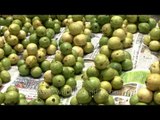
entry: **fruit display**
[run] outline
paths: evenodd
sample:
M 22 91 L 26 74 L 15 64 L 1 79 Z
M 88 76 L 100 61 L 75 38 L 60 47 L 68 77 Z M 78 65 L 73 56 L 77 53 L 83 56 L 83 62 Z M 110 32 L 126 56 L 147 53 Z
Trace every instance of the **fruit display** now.
M 150 72 L 145 80 L 145 86 L 138 88 L 136 93 L 130 95 L 127 99 L 128 105 L 147 105 L 160 104 L 159 96 L 160 80 L 160 63 L 154 59 L 151 59 L 150 56 L 156 56 L 156 60 L 159 56 L 160 44 L 159 40 L 160 38 L 160 21 L 149 15 L 108 15 L 102 14 L 104 15 L 0 15 L 0 105 L 119 105 L 116 101 L 118 95 L 125 95 L 119 91 L 125 90 L 126 81 L 122 74 L 132 71 L 135 71 L 139 69 L 138 65 L 142 67 L 142 69 Z M 142 66 L 146 61 L 139 63 L 138 59 L 142 61 L 143 57 L 146 60 L 153 60 L 147 63 L 145 67 Z M 145 50 L 149 53 L 146 56 L 142 56 Z M 28 92 L 24 93 L 26 88 Z M 35 94 L 31 95 L 34 90 Z M 142 54 L 139 56 L 136 54 Z M 129 84 L 135 84 L 134 82 Z M 126 94 L 128 94 L 126 89 Z

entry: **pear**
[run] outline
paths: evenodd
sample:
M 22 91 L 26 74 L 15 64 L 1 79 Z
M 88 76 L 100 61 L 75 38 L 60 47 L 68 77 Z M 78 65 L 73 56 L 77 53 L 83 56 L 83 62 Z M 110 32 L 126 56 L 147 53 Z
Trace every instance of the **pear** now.
M 28 56 L 28 53 L 26 49 L 25 49 L 22 54 L 22 57 L 25 61 Z
M 19 92 L 19 90 L 16 86 L 12 85 L 10 85 L 6 90 L 6 92 L 13 91 Z
M 76 52 L 79 57 L 83 57 L 84 56 L 84 52 L 82 48 L 78 46 L 73 46 L 72 49 L 73 50 Z
M 109 95 L 107 100 L 105 104 L 106 105 L 115 105 L 115 102 L 113 96 Z
M 50 44 L 48 48 L 47 49 L 47 54 L 50 55 L 54 55 L 56 51 L 57 47 L 56 49 L 56 46 L 51 44 L 51 46 Z
M 115 50 L 122 49 L 123 48 L 123 44 L 121 43 L 121 39 L 119 37 L 115 36 L 116 37 L 111 37 L 108 41 L 108 46 L 111 50 Z
M 53 93 L 52 89 L 48 86 L 41 86 L 39 87 L 38 88 L 38 93 L 37 93 L 39 98 L 43 99 L 47 99 L 48 98 L 52 95 L 53 95 Z
M 159 61 L 155 61 L 154 64 L 153 62 L 149 68 L 150 72 L 153 73 L 160 73 L 160 65 Z
M 138 98 L 137 94 L 133 94 L 135 95 L 131 96 L 129 101 L 130 103 L 130 105 L 135 105 L 139 102 L 139 98 Z
M 70 34 L 74 36 L 80 34 L 83 30 L 84 26 L 80 24 L 77 24 L 77 22 L 71 22 L 73 23 L 69 24 L 68 29 L 69 27 Z
M 70 101 L 70 105 L 78 105 L 78 102 L 76 96 L 73 96 Z
M 18 35 L 20 31 L 20 26 L 17 24 L 13 23 L 9 25 L 9 32 L 13 35 Z
M 88 104 L 92 99 L 91 95 L 89 93 L 85 88 L 81 88 L 78 92 L 76 96 L 76 98 L 79 104 Z
M 19 59 L 20 59 L 18 55 L 14 53 L 13 53 L 8 56 L 8 57 L 11 63 L 11 65 L 14 65 L 18 63 Z
M 108 64 L 109 66 L 109 61 L 108 57 L 107 57 L 103 54 L 97 54 L 95 57 L 94 61 L 96 68 L 101 70 L 107 68 Z
M 48 105 L 59 105 L 60 101 L 60 97 L 57 95 L 55 94 L 51 96 L 46 99 L 45 104 Z
M 93 44 L 91 42 L 87 42 L 85 46 L 83 47 L 84 53 L 88 54 L 92 52 L 93 52 L 94 48 Z
M 119 73 L 117 72 L 118 71 L 113 68 L 108 68 L 103 70 L 102 70 L 100 74 L 101 81 L 102 80 L 107 81 L 111 81 L 114 77 L 119 75 Z
M 5 93 L 5 97 L 4 104 L 7 105 L 16 105 L 19 101 L 19 96 L 18 92 L 14 91 L 10 91 Z
M 24 48 L 22 44 L 18 43 L 18 44 L 14 46 L 14 48 L 17 52 L 22 53 L 24 50 Z
M 99 78 L 95 77 L 89 77 L 87 81 L 86 79 L 83 84 L 84 88 L 89 92 L 93 94 L 95 94 L 98 90 L 99 92 L 100 86 L 100 82 Z
M 0 61 L 4 56 L 5 54 L 3 49 L 1 47 L 0 49 Z
M 96 103 L 99 104 L 105 104 L 108 98 L 109 94 L 108 93 L 105 89 L 101 88 L 100 89 L 93 97 Z
M 28 55 L 36 55 L 37 53 L 38 48 L 36 44 L 34 43 L 30 43 L 28 44 L 26 50 L 27 48 Z
M 111 82 L 112 88 L 116 90 L 121 89 L 123 86 L 123 81 L 121 77 L 119 76 L 115 76 L 113 80 Z
M 66 32 L 62 34 L 62 38 L 61 36 L 63 42 L 67 42 L 72 43 L 73 39 L 73 36 L 68 32 Z
M 83 34 L 79 34 L 75 36 L 73 40 L 74 45 L 78 46 L 82 46 L 81 47 L 85 45 L 86 45 L 87 41 L 87 35 Z
M 137 93 L 138 99 L 139 97 L 139 102 L 150 103 L 152 101 L 153 95 L 152 91 L 148 90 L 150 89 L 144 88 L 140 88 Z
M 148 76 L 146 81 L 146 85 L 149 90 L 154 91 L 160 90 L 160 74 L 156 73 L 150 73 L 152 74 L 148 74 L 150 75 Z
M 71 96 L 72 92 L 72 89 L 70 85 L 65 85 L 60 88 L 60 92 L 63 97 L 67 97 Z
M 110 37 L 112 35 L 113 29 L 114 28 L 112 28 L 110 23 L 107 23 L 103 25 L 102 28 L 102 32 L 105 36 Z
M 68 55 L 66 55 L 63 60 L 64 67 L 65 66 L 74 66 L 76 62 L 76 57 L 75 59 L 74 55 L 70 54 Z
M 18 105 L 28 105 L 28 101 L 25 99 L 19 99 L 19 101 Z
M 2 83 L 6 83 L 10 81 L 11 80 L 11 76 L 9 72 L 5 70 L 2 70 L 0 73 L 0 77 L 2 81 Z
M 35 56 L 31 55 L 27 57 L 25 61 L 27 65 L 28 66 L 30 67 L 28 68 L 32 68 L 37 65 L 37 60 Z
M 57 50 L 55 53 L 55 59 L 56 61 L 60 61 L 61 62 L 63 60 L 64 56 L 60 50 Z
M 5 41 L 4 43 L 4 38 L 2 37 L 0 37 L 0 48 L 4 47 Z
M 44 81 L 48 83 L 52 83 L 53 73 L 52 75 L 51 70 L 47 70 L 44 74 Z
M 114 29 L 113 36 L 119 37 L 122 42 L 125 38 L 126 36 L 126 35 L 125 31 L 121 28 L 119 28 L 115 30 Z
M 156 91 L 154 94 L 154 102 L 159 105 L 160 105 L 160 91 Z
M 112 86 L 110 82 L 106 81 L 102 81 L 100 85 L 101 87 L 101 88 L 105 89 L 108 93 L 111 93 L 112 89 Z
M 13 46 L 17 45 L 19 41 L 18 37 L 14 35 L 10 35 L 9 38 L 8 36 L 6 40 L 9 45 Z
M 46 56 L 44 52 L 38 50 L 36 56 L 38 62 L 43 62 L 45 60 Z
M 49 88 L 49 84 L 47 82 L 43 81 L 42 81 L 38 84 L 38 88 L 42 86 L 48 86 Z
M 0 105 L 4 102 L 5 98 L 5 93 L 0 92 Z
M 100 53 L 106 55 L 109 59 L 111 55 L 111 53 L 112 52 L 109 48 L 108 45 L 104 45 L 102 46 L 101 46 L 99 51 Z

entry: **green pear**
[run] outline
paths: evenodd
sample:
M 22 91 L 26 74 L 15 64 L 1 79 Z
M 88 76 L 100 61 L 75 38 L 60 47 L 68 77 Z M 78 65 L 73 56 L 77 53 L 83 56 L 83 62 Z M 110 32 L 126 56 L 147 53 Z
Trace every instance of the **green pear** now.
M 160 74 L 158 73 L 152 73 L 150 74 L 149 74 L 146 81 L 146 85 L 149 90 L 154 91 L 160 90 Z
M 36 66 L 37 64 L 37 58 L 35 56 L 31 55 L 27 57 L 25 61 L 26 65 L 30 68 L 32 68 Z
M 21 76 L 28 76 L 30 74 L 30 70 L 28 66 L 25 64 L 24 64 L 20 66 L 19 65 L 18 69 Z
M 154 94 L 153 98 L 155 103 L 159 105 L 160 103 L 160 92 L 159 91 L 155 91 L 157 92 L 154 92 Z
M 83 27 L 81 24 L 77 24 L 77 22 L 73 22 L 69 25 L 68 29 L 69 27 L 70 34 L 74 36 L 80 34 L 83 30 L 84 25 Z
M 54 94 L 53 93 L 52 89 L 48 86 L 46 86 L 42 85 L 44 86 L 39 86 L 38 89 L 37 93 L 39 98 L 44 100 L 45 99 L 49 98 L 49 97 Z
M 44 76 L 44 81 L 50 84 L 51 83 L 52 83 L 53 74 L 52 74 L 51 70 L 48 70 L 44 73 L 43 78 Z
M 45 104 L 46 105 L 59 105 L 60 101 L 60 97 L 56 94 L 54 94 L 52 95 L 46 99 Z
M 84 105 L 82 104 L 87 104 L 91 101 L 92 97 L 91 96 L 87 90 L 84 89 L 86 88 L 81 88 L 76 95 L 76 100 L 77 98 L 78 103 Z
M 57 87 L 61 87 L 65 85 L 65 80 L 64 76 L 59 74 L 60 75 L 56 75 L 52 78 L 52 82 L 53 86 Z
M 68 85 L 65 85 L 60 88 L 60 92 L 63 97 L 67 97 L 71 96 L 72 92 L 72 87 Z
M 67 42 L 72 43 L 73 39 L 73 36 L 68 32 L 64 32 L 66 33 L 63 33 L 61 37 L 63 42 Z
M 13 23 L 9 25 L 9 32 L 13 35 L 18 35 L 20 31 L 20 26 L 17 24 Z
M 19 99 L 19 101 L 18 105 L 28 105 L 28 101 L 25 99 Z
M 100 88 L 100 82 L 99 78 L 95 77 L 89 77 L 87 81 L 86 79 L 83 84 L 84 88 L 89 92 L 93 94 L 95 94 Z
M 139 98 L 137 94 L 135 94 L 131 96 L 129 101 L 130 103 L 130 105 L 135 105 L 139 102 Z
M 28 55 L 36 55 L 37 53 L 38 48 L 36 44 L 34 43 L 29 43 L 26 48 L 27 50 Z
M 45 71 L 50 70 L 50 65 L 51 65 L 50 61 L 46 60 L 43 61 L 43 63 L 42 61 L 40 66 L 43 72 L 47 72 Z
M 121 89 L 123 86 L 123 81 L 121 77 L 119 76 L 115 76 L 113 80 L 111 82 L 112 88 L 116 90 Z
M 98 77 L 99 75 L 99 71 L 95 66 L 91 66 L 87 68 L 86 72 L 88 77 Z
M 99 104 L 105 104 L 107 99 L 108 99 L 109 94 L 108 93 L 105 89 L 101 88 L 100 89 L 97 93 L 95 93 L 93 97 L 96 103 Z
M 107 67 L 109 63 L 109 61 L 108 57 L 107 57 L 103 54 L 97 54 L 95 57 L 94 61 L 96 68 L 101 70 L 107 68 Z
M 19 92 L 19 90 L 16 86 L 12 85 L 10 85 L 6 90 L 6 92 L 13 91 Z
M 105 104 L 106 105 L 115 105 L 115 102 L 113 96 L 109 95 L 107 100 Z
M 76 57 L 75 59 L 74 55 L 70 54 L 68 55 L 67 55 L 63 58 L 63 62 L 64 66 L 74 66 L 76 62 Z
M 110 82 L 106 81 L 103 81 L 100 83 L 100 87 L 104 89 L 109 93 L 113 92 L 112 91 L 112 86 Z
M 103 70 L 102 70 L 100 74 L 100 79 L 104 81 L 110 81 L 114 79 L 114 77 L 119 75 L 119 73 L 117 72 L 118 71 L 112 68 L 108 68 Z
M 85 45 L 86 45 L 87 41 L 87 35 L 83 34 L 79 34 L 75 36 L 73 40 L 74 45 L 78 46 L 82 46 L 81 47 Z
M 50 66 L 51 71 L 53 75 L 59 74 L 62 73 L 63 67 L 62 63 L 59 61 L 54 61 L 56 62 L 52 62 Z
M 39 50 L 38 50 L 36 55 L 37 61 L 38 62 L 43 62 L 46 58 L 46 57 L 45 53 Z
M 6 83 L 10 81 L 11 80 L 11 76 L 9 72 L 5 70 L 2 70 L 0 73 L 0 77 L 3 83 Z
M 15 50 L 20 53 L 22 53 L 24 50 L 24 48 L 22 44 L 18 43 L 18 44 L 14 46 L 14 50 Z
M 149 103 L 151 102 L 153 98 L 153 94 L 152 91 L 151 91 L 146 88 L 140 88 L 137 93 L 137 95 L 139 99 L 140 102 Z
M 77 84 L 76 80 L 74 79 L 76 78 L 71 77 L 67 79 L 65 84 L 71 86 L 72 89 L 75 89 Z
M 0 105 L 4 102 L 5 98 L 5 93 L 0 92 Z
M 55 54 L 57 49 L 55 45 L 52 44 L 48 46 L 47 50 L 47 54 L 50 55 L 54 55 Z
M 19 59 L 20 59 L 18 55 L 14 53 L 11 54 L 7 57 L 10 59 L 11 65 L 14 65 L 18 63 Z
M 40 67 L 38 66 L 36 66 L 32 68 L 30 72 L 30 73 L 33 78 L 37 78 L 41 77 L 42 73 L 42 71 Z
M 18 104 L 19 100 L 19 93 L 15 91 L 10 91 L 5 93 L 5 97 L 4 104 L 7 105 L 14 105 Z
M 79 104 L 77 99 L 76 96 L 73 96 L 70 101 L 70 105 L 78 105 Z
M 9 70 L 11 67 L 11 62 L 9 58 L 4 58 L 1 60 L 2 66 L 3 66 L 5 70 Z

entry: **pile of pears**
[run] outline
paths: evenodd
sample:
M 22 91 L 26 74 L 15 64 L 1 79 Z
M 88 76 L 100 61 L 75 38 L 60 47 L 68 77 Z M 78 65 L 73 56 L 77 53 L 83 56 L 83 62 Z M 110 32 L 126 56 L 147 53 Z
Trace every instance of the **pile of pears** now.
M 3 66 L 1 69 L 9 70 L 10 66 L 13 65 L 17 65 L 20 72 L 20 75 L 25 76 L 31 75 L 34 78 L 39 78 L 42 74 L 42 72 L 46 71 L 47 68 L 45 67 L 46 63 L 48 66 L 49 62 L 50 61 L 44 60 L 46 59 L 46 55 L 54 55 L 57 48 L 57 43 L 53 38 L 55 34 L 60 32 L 61 25 L 62 21 L 66 18 L 66 15 L 2 15 L 1 18 L 1 26 L 2 26 L 0 31 L 1 35 L 0 40 L 0 48 L 1 46 L 0 52 L 1 54 L 0 59 L 5 59 L 1 61 L 1 62 Z M 23 60 L 19 60 L 22 59 L 23 57 Z
M 144 35 L 143 39 L 143 43 L 148 46 L 151 51 L 158 52 L 160 49 L 160 41 L 159 43 L 160 37 L 160 31 L 159 24 L 157 28 L 157 26 L 152 29 L 151 30 L 148 35 Z
M 83 17 L 83 15 L 72 15 L 72 18 L 69 19 L 72 19 L 72 22 L 69 22 L 66 26 L 66 30 L 62 35 L 60 39 L 59 45 L 60 43 L 60 46 L 63 42 L 67 42 L 71 44 L 72 45 L 72 49 L 76 52 L 78 56 L 83 57 L 85 53 L 86 54 L 93 52 L 94 48 L 94 47 L 91 41 L 91 30 L 89 29 L 85 26 L 85 22 L 82 21 Z M 75 19 L 75 18 L 79 18 L 80 19 Z
M 116 104 L 114 102 L 113 96 L 110 95 L 113 90 L 118 90 L 122 88 L 123 86 L 123 81 L 120 75 L 122 71 L 122 68 L 120 64 L 116 65 L 115 63 L 110 64 L 109 58 L 104 54 L 99 53 L 99 54 L 96 55 L 94 59 L 94 65 L 96 66 L 91 66 L 87 68 L 87 70 L 83 72 L 82 76 L 83 82 L 82 88 L 80 89 L 76 95 L 71 98 L 70 103 L 72 105 L 82 105 L 91 104 L 108 105 L 112 105 Z M 118 60 L 120 60 L 119 58 Z M 132 68 L 132 65 L 131 66 Z
M 108 28 L 107 32 L 106 33 L 105 31 L 106 35 L 108 35 L 116 29 L 121 27 L 126 31 L 132 33 L 136 33 L 137 31 L 141 33 L 145 34 L 149 33 L 150 30 L 155 27 L 157 22 L 156 21 L 155 19 L 148 15 L 107 15 L 103 14 L 105 15 L 85 15 L 85 19 L 86 21 L 91 23 L 90 26 L 92 27 L 90 27 L 93 33 L 98 33 L 103 32 L 104 28 Z
M 16 86 L 10 85 L 6 90 L 4 93 L 0 92 L 0 105 L 28 105 L 28 102 L 25 95 L 23 93 L 19 93 L 21 92 L 15 87 Z
M 49 70 L 46 71 L 43 76 L 44 80 L 38 85 L 37 94 L 37 98 L 32 100 L 33 101 L 37 100 L 38 102 L 39 100 L 42 105 L 57 105 L 61 104 L 60 98 L 67 98 L 71 96 L 73 91 L 77 88 L 76 87 L 77 83 L 75 79 L 75 75 L 81 74 L 82 70 L 84 66 L 84 62 L 82 57 L 79 57 L 75 58 L 75 56 L 69 53 L 65 56 L 62 61 L 58 61 L 57 58 L 53 59 L 53 61 L 51 62 Z M 32 105 L 32 102 L 31 103 Z
M 133 95 L 134 96 L 131 96 L 130 100 L 130 104 L 133 105 L 160 105 L 160 65 L 159 61 L 156 61 L 152 63 L 149 69 L 150 71 L 150 72 L 146 80 L 146 87 L 143 87 L 138 90 L 137 94 Z

